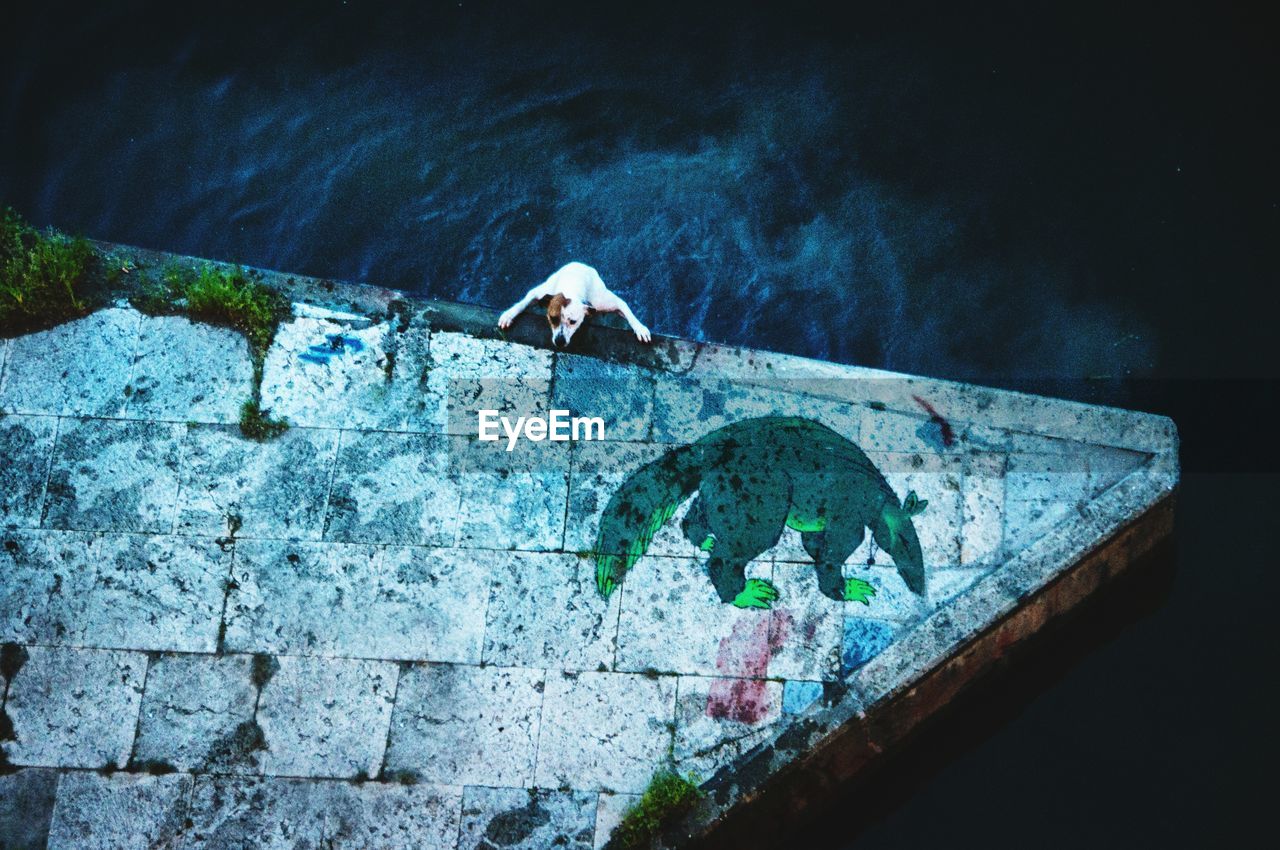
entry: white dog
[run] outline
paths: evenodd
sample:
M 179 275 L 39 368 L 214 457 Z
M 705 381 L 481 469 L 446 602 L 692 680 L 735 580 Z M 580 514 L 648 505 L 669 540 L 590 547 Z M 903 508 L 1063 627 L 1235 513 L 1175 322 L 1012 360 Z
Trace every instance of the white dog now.
M 551 275 L 545 282 L 532 289 L 519 301 L 500 316 L 498 326 L 504 330 L 510 327 L 518 315 L 532 303 L 550 297 L 547 313 L 552 332 L 552 343 L 559 348 L 566 347 L 573 335 L 582 324 L 589 312 L 618 312 L 622 314 L 639 340 L 645 344 L 651 341 L 651 333 L 635 316 L 625 301 L 608 289 L 595 269 L 580 262 L 570 262 Z

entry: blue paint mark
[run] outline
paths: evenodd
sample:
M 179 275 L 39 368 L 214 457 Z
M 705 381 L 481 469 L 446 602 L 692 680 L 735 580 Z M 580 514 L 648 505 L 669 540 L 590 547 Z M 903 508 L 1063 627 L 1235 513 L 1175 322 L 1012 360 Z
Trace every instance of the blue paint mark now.
M 819 699 L 823 693 L 823 683 L 814 681 L 788 680 L 784 685 L 782 710 L 786 714 L 800 714 Z
M 349 349 L 353 352 L 361 352 L 365 347 L 364 343 L 353 337 L 347 337 L 341 334 L 326 334 L 327 344 L 314 344 L 309 347 L 307 352 L 298 355 L 300 359 L 321 365 L 328 365 L 330 359 L 341 354 L 345 349 Z
M 865 664 L 889 646 L 896 636 L 896 630 L 891 624 L 881 621 L 856 618 L 846 618 L 844 626 L 842 661 L 842 671 L 845 676 Z

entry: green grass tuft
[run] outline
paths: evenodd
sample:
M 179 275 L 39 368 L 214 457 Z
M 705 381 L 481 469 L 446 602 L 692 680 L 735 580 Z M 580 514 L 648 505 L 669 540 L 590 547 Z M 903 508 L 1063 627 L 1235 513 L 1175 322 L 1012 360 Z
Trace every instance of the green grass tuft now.
M 245 436 L 258 441 L 265 441 L 279 436 L 288 430 L 289 425 L 286 419 L 272 419 L 268 411 L 261 410 L 259 399 L 252 398 L 244 402 L 241 408 L 240 426 L 242 432 Z
M 90 312 L 94 300 L 88 293 L 98 269 L 97 255 L 87 239 L 64 236 L 54 231 L 40 232 L 31 227 L 11 209 L 5 208 L 0 211 L 0 334 L 9 335 L 47 328 Z
M 667 821 L 690 808 L 702 794 L 693 775 L 684 777 L 669 770 L 662 770 L 654 775 L 639 801 L 627 810 L 611 838 L 608 846 L 625 850 L 646 845 Z

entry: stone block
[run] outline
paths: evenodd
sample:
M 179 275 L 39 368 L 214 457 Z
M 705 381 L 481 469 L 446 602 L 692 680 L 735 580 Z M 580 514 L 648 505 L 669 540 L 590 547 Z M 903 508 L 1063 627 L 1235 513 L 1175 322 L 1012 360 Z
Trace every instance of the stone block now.
M 570 850 L 593 850 L 597 798 L 595 794 L 569 791 L 504 788 L 469 787 L 464 790 L 461 829 L 458 844 L 459 850 L 486 850 L 499 847 L 511 850 L 543 850 L 547 848 L 566 848 Z
M 241 406 L 252 394 L 253 368 L 247 340 L 238 331 L 201 322 L 194 322 L 182 316 L 144 317 L 141 322 L 124 416 L 135 419 L 210 422 L 232 424 L 239 422 Z
M 742 676 L 740 660 L 745 654 L 768 658 L 770 611 L 738 608 L 719 599 L 701 561 L 691 558 L 644 556 L 632 567 L 620 589 L 622 602 L 615 669 L 622 671 Z M 772 564 L 758 561 L 747 566 L 747 578 L 772 578 Z
M 452 785 L 528 786 L 533 775 L 544 686 L 542 671 L 485 666 L 426 664 L 409 667 L 401 677 L 386 760 L 387 771 L 409 771 L 424 781 Z
M 356 848 L 360 850 L 453 849 L 457 840 L 462 789 L 433 786 L 289 779 L 201 776 L 195 784 L 190 807 L 192 823 L 185 836 L 184 850 L 222 850 L 251 847 L 255 850 L 299 850 L 303 848 Z
M 635 366 L 625 366 L 589 357 L 557 352 L 555 363 L 555 376 L 551 408 L 568 410 L 572 416 L 603 418 L 605 439 L 613 441 L 637 441 L 649 439 L 652 422 L 655 373 Z
M 513 421 L 520 416 L 547 416 L 552 370 L 551 352 L 523 345 L 497 340 L 482 339 L 451 332 L 438 332 L 431 337 L 431 366 L 427 383 L 428 402 L 434 409 L 434 421 L 448 434 L 476 436 L 479 409 L 494 410 Z
M 246 655 L 204 655 L 168 654 L 153 660 L 147 675 L 133 757 L 135 763 L 166 763 L 181 771 L 259 772 L 258 751 L 244 744 L 255 737 L 245 724 L 252 724 L 259 690 L 253 680 L 253 657 Z
M 49 827 L 60 777 L 58 771 L 42 769 L 24 769 L 0 776 L 0 832 L 5 850 L 46 850 Z
M 182 482 L 177 509 L 177 529 L 180 533 L 243 538 L 321 539 L 326 504 L 333 475 L 338 441 L 338 431 L 292 428 L 270 441 L 260 442 L 245 438 L 237 426 L 191 426 L 183 446 Z
M 46 528 L 166 533 L 172 530 L 179 484 L 179 446 L 186 426 L 170 423 L 90 419 L 63 419 L 60 425 L 45 499 L 43 523 Z
M 534 785 L 541 787 L 569 787 L 577 789 L 641 793 L 673 744 L 675 677 L 612 673 L 551 674 L 547 682 Z
M 462 479 L 462 498 L 459 513 L 458 546 L 470 548 L 539 550 L 544 551 L 562 548 L 568 490 L 570 443 L 532 442 L 522 440 L 511 452 L 505 451 L 505 443 L 472 441 L 468 444 Z
M 46 416 L 0 415 L 0 456 L 4 461 L 0 468 L 0 528 L 36 527 L 40 524 L 43 498 L 53 452 L 54 440 L 58 419 Z
M 80 532 L 14 532 L 7 535 L 0 556 L 9 586 L 0 598 L 0 632 L 6 640 L 90 647 L 205 652 L 214 651 L 231 556 L 212 541 L 195 538 L 122 534 L 99 535 Z
M 394 543 L 435 546 L 455 544 L 459 506 L 462 494 L 459 461 L 463 448 L 456 439 L 437 435 L 347 431 L 342 434 L 326 517 L 324 539 L 343 542 Z
M 278 669 L 262 690 L 257 717 L 268 748 L 262 757 L 263 771 L 272 775 L 353 778 L 359 775 L 376 776 L 383 760 L 399 668 L 394 663 L 348 659 L 279 657 Z
M 235 580 L 226 602 L 226 646 L 231 650 L 280 654 L 329 655 L 386 659 L 479 662 L 481 653 L 489 575 L 475 560 L 459 550 L 353 544 L 312 544 L 271 541 L 246 541 L 237 545 Z
M 492 580 L 484 633 L 484 661 L 489 664 L 573 670 L 611 669 L 613 662 L 621 594 L 616 593 L 606 602 L 596 590 L 594 560 L 570 554 L 513 552 L 509 553 L 471 553 L 471 559 L 480 559 Z
M 71 772 L 62 777 L 49 831 L 48 850 L 146 850 L 178 846 L 187 812 L 187 799 L 192 787 L 192 776 L 184 774 L 171 774 L 162 776 L 119 774 L 104 776 L 89 772 Z
M 32 646 L 26 648 L 28 658 L 10 684 L 5 709 L 13 722 L 15 739 L 4 745 L 11 763 L 30 766 L 100 768 L 106 766 L 125 767 L 130 756 L 148 660 L 144 653 L 107 650 L 90 650 Z
M 124 409 L 141 314 L 130 308 L 111 307 L 46 330 L 17 337 L 9 341 L 9 353 L 0 388 L 0 412 L 111 417 L 119 416 Z

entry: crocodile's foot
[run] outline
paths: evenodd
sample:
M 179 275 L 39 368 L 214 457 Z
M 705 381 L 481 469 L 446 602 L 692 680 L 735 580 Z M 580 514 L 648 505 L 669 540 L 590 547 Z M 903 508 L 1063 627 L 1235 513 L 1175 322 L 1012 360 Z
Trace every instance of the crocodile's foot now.
M 876 588 L 864 580 L 853 578 L 848 578 L 845 583 L 843 593 L 845 601 L 859 602 L 869 606 L 871 597 L 877 594 Z
M 779 593 L 772 583 L 764 579 L 751 578 L 747 580 L 745 588 L 738 594 L 732 602 L 734 606 L 742 608 L 769 609 L 773 601 L 779 599 Z

